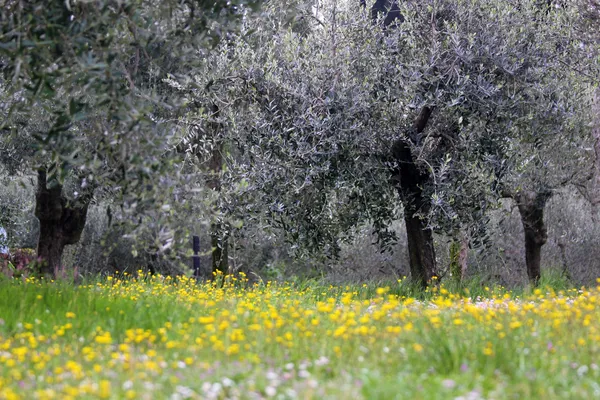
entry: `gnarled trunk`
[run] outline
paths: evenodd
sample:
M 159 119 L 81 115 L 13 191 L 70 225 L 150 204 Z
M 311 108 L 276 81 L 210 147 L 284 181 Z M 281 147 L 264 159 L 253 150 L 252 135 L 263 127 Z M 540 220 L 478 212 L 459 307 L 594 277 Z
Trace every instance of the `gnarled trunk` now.
M 39 169 L 38 174 L 38 183 L 36 195 L 36 205 L 35 214 L 40 223 L 40 233 L 37 250 L 37 256 L 42 262 L 38 270 L 45 277 L 54 277 L 61 266 L 62 254 L 66 245 L 76 244 L 79 240 L 86 223 L 87 213 L 91 196 L 84 199 L 77 204 L 71 204 L 62 194 L 62 185 L 55 182 L 49 187 L 47 179 L 47 173 L 46 169 Z
M 427 226 L 426 221 L 421 218 L 419 214 L 427 214 L 430 209 L 430 202 L 424 197 L 423 189 L 430 181 L 431 177 L 428 171 L 420 170 L 416 164 L 410 146 L 409 140 L 417 145 L 419 139 L 419 135 L 423 132 L 431 115 L 432 111 L 429 107 L 424 107 L 419 116 L 408 139 L 404 138 L 398 139 L 392 147 L 392 152 L 396 166 L 394 173 L 394 180 L 396 184 L 404 206 L 404 216 L 407 233 L 407 237 L 410 268 L 412 279 L 424 288 L 436 273 L 436 265 L 432 231 Z
M 544 209 L 547 202 L 553 193 L 549 190 L 543 190 L 541 191 L 526 191 L 517 193 L 514 198 L 517 204 L 524 230 L 525 242 L 526 267 L 529 280 L 534 285 L 538 283 L 541 276 L 541 253 L 542 247 L 547 241 L 547 231 L 544 220 Z
M 436 273 L 435 252 L 433 242 L 432 231 L 426 225 L 425 221 L 418 216 L 415 216 L 413 212 L 405 212 L 405 222 L 407 233 L 407 238 L 409 257 L 411 275 L 413 280 L 424 288 Z

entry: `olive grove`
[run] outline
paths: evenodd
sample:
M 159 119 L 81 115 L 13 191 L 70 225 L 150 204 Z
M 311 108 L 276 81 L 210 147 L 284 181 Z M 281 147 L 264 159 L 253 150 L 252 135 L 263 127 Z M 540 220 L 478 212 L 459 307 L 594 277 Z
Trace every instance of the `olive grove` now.
M 524 225 L 527 272 L 532 281 L 539 279 L 540 251 L 545 239 L 543 205 L 560 186 L 586 184 L 590 179 L 592 160 L 590 110 L 595 73 L 573 30 L 579 14 L 576 8 L 547 9 L 536 2 L 469 1 L 397 3 L 401 18 L 390 20 L 351 4 L 332 2 L 313 12 L 301 31 L 280 18 L 275 9 L 260 17 L 263 25 L 253 19 L 246 20 L 245 29 L 256 29 L 247 40 L 233 39 L 224 44 L 192 87 L 180 88 L 194 98 L 210 97 L 219 107 L 220 142 L 230 144 L 228 173 L 248 183 L 244 196 L 255 200 L 245 208 L 229 210 L 240 218 L 261 212 L 269 223 L 282 229 L 293 243 L 334 256 L 352 228 L 366 221 L 372 224 L 380 244 L 385 247 L 395 240 L 390 224 L 404 215 L 411 276 L 423 284 L 439 273 L 432 234 L 468 231 L 473 241 L 486 242 L 486 212 L 495 208 L 502 197 L 509 197 L 517 203 Z
M 597 3 L 585 0 L 570 3 L 529 0 L 438 0 L 385 2 L 296 1 L 262 2 L 258 13 L 254 3 L 215 3 L 214 8 L 195 2 L 97 2 L 96 6 L 58 2 L 44 8 L 34 2 L 9 2 L 2 15 L 2 156 L 5 175 L 36 174 L 35 214 L 39 222 L 38 256 L 47 262 L 42 272 L 50 275 L 61 263 L 62 249 L 81 240 L 90 206 L 102 207 L 104 231 L 116 233 L 131 242 L 133 252 L 146 252 L 148 266 L 168 258 L 185 265 L 190 232 L 202 229 L 209 235 L 210 272 L 228 273 L 236 254 L 265 236 L 296 258 L 323 264 L 335 262 L 366 226 L 381 251 L 390 251 L 402 244 L 412 278 L 422 287 L 435 277 L 467 275 L 468 252 L 486 252 L 499 234 L 496 217 L 507 201 L 518 211 L 522 232 L 518 240 L 528 279 L 535 284 L 541 277 L 542 248 L 548 239 L 548 221 L 543 217 L 547 202 L 574 191 L 596 205 L 598 174 L 598 68 Z M 450 260 L 445 260 L 439 238 L 450 243 Z

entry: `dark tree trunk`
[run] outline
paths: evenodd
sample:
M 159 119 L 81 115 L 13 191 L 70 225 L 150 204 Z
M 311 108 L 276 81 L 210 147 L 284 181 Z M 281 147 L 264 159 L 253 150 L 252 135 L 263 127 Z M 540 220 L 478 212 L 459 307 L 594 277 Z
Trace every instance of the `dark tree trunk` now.
M 566 253 L 566 245 L 565 241 L 561 238 L 560 237 L 557 244 L 560 250 L 561 257 L 562 271 L 562 276 L 566 278 L 567 280 L 571 281 L 572 279 L 569 269 L 568 259 Z
M 541 276 L 541 253 L 542 247 L 547 241 L 547 231 L 544 220 L 544 209 L 547 202 L 553 193 L 549 190 L 537 191 L 519 192 L 515 197 L 524 229 L 525 243 L 526 267 L 529 280 L 534 285 L 538 283 Z
M 450 245 L 450 271 L 454 280 L 461 283 L 465 278 L 467 273 L 469 241 L 468 235 L 463 232 L 459 231 L 454 234 L 452 242 Z
M 39 268 L 39 272 L 46 277 L 55 277 L 60 267 L 65 244 L 64 243 L 62 232 L 56 221 L 46 219 L 46 220 L 40 219 L 40 235 L 37 250 L 37 256 L 42 262 Z
M 397 139 L 392 148 L 392 153 L 396 166 L 394 172 L 394 179 L 404 206 L 404 217 L 406 226 L 410 268 L 412 279 L 423 287 L 435 276 L 436 272 L 435 250 L 434 249 L 432 232 L 425 222 L 418 214 L 427 214 L 430 209 L 430 202 L 424 197 L 423 189 L 430 181 L 431 177 L 428 171 L 419 170 L 411 150 L 410 143 L 418 144 L 420 135 L 424 130 L 431 115 L 432 111 L 429 107 L 424 107 L 416 121 L 408 138 Z
M 400 9 L 396 0 L 376 0 L 371 9 L 371 19 L 375 22 L 379 19 L 377 18 L 383 17 L 383 25 L 385 29 L 394 23 L 400 23 L 404 22 L 404 18 L 400 12 Z M 366 8 L 366 0 L 361 0 L 361 5 Z
M 65 246 L 78 243 L 85 225 L 91 196 L 83 198 L 77 205 L 71 203 L 62 195 L 62 186 L 55 182 L 52 186 L 48 185 L 46 169 L 39 169 L 38 174 L 38 185 L 36 195 L 36 205 L 35 214 L 40 223 L 40 234 L 38 242 L 37 255 L 41 262 L 38 272 L 47 277 L 54 277 L 61 267 L 62 254 Z
M 407 233 L 407 238 L 411 276 L 413 280 L 423 287 L 425 287 L 435 274 L 436 267 L 432 233 L 431 229 L 428 228 L 424 220 L 418 216 L 415 216 L 413 212 L 407 212 L 405 209 L 405 222 Z
M 211 108 L 212 116 L 214 120 L 210 125 L 210 134 L 212 135 L 213 147 L 210 158 L 208 161 L 208 169 L 209 176 L 207 180 L 207 184 L 209 188 L 217 192 L 221 192 L 221 176 L 223 168 L 223 143 L 218 136 L 219 132 L 222 128 L 221 124 L 216 120 L 219 115 L 219 108 L 213 104 Z M 212 267 L 213 277 L 218 272 L 226 275 L 229 269 L 228 248 L 228 238 L 229 232 L 226 226 L 219 222 L 211 224 L 211 233 L 210 231 L 212 250 Z

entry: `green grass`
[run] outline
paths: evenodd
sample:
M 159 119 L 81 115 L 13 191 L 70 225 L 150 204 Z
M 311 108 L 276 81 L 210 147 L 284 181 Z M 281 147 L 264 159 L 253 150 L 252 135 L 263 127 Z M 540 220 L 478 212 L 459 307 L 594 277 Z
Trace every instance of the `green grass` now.
M 12 280 L 0 280 L 0 398 L 30 399 L 109 398 L 359 398 L 369 399 L 512 398 L 591 398 L 600 395 L 598 357 L 600 350 L 599 304 L 600 293 L 597 289 L 577 291 L 560 277 L 548 276 L 538 289 L 525 287 L 512 292 L 500 287 L 488 288 L 477 279 L 457 286 L 441 285 L 422 293 L 406 281 L 342 287 L 334 287 L 315 282 L 288 284 L 268 284 L 251 288 L 231 281 L 222 287 L 197 284 L 189 280 L 151 277 L 106 280 L 75 286 L 69 284 Z

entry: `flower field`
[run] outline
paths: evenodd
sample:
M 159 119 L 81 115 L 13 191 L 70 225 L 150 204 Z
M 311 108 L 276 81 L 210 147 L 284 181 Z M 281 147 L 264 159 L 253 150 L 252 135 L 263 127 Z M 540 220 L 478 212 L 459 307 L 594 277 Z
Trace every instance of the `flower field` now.
M 421 300 L 399 294 L 393 285 L 377 289 L 325 287 L 316 285 L 268 284 L 248 288 L 236 281 L 201 285 L 187 278 L 142 277 L 110 277 L 100 282 L 77 286 L 36 281 L 7 280 L 0 282 L 0 399 L 162 399 L 287 398 L 418 399 L 591 398 L 600 396 L 600 288 L 559 291 L 539 289 L 518 295 L 499 289 L 486 289 L 486 297 L 449 293 L 442 285 Z

